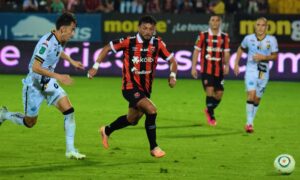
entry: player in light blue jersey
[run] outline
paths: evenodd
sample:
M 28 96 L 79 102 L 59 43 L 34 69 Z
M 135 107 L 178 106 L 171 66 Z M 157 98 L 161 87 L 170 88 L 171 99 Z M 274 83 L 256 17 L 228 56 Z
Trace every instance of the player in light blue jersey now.
M 33 55 L 29 64 L 29 72 L 27 76 L 23 81 L 23 94 L 24 114 L 13 112 L 9 112 L 5 106 L 0 109 L 0 125 L 5 121 L 3 120 L 8 120 L 14 123 L 31 128 L 36 124 L 39 110 L 43 100 L 47 100 L 48 105 L 54 105 L 64 116 L 64 126 L 66 137 L 66 154 L 67 158 L 84 159 L 85 156 L 77 151 L 74 146 L 75 126 L 74 108 L 73 108 L 71 103 L 64 90 L 59 86 L 58 82 L 67 85 L 72 84 L 72 80 L 69 75 L 55 73 L 54 70 L 60 58 L 65 59 L 71 63 L 75 68 L 84 69 L 82 63 L 75 61 L 63 52 L 63 45 L 74 35 L 77 21 L 72 13 L 64 13 L 56 20 L 56 29 L 42 37 L 38 42 L 34 50 Z
M 260 101 L 265 89 L 269 79 L 269 61 L 277 59 L 278 47 L 277 41 L 275 37 L 267 34 L 266 33 L 268 27 L 267 24 L 267 18 L 261 17 L 256 20 L 255 29 L 255 34 L 246 35 L 237 51 L 234 69 L 235 75 L 239 75 L 239 63 L 242 53 L 247 50 L 248 55 L 245 76 L 245 82 L 247 93 L 247 101 L 246 105 L 247 119 L 247 123 L 245 127 L 246 132 L 251 133 L 253 132 L 253 123 Z

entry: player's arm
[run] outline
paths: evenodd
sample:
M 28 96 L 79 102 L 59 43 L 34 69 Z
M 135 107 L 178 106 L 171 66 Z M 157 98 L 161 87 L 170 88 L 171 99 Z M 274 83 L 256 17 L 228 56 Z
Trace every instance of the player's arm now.
M 196 67 L 198 58 L 199 56 L 199 50 L 195 48 L 193 52 L 192 59 L 192 67 L 191 74 L 193 77 L 193 78 L 197 79 L 198 76 Z
M 225 68 L 224 66 L 225 70 L 224 68 L 224 73 L 226 76 L 229 72 L 229 67 L 230 53 L 229 51 L 225 51 L 224 54 L 224 64 Z
M 42 61 L 41 63 L 40 59 L 35 59 L 35 60 L 32 67 L 33 72 L 34 72 L 41 75 L 57 79 L 59 81 L 63 84 L 68 85 L 72 84 L 73 80 L 71 79 L 69 75 L 55 73 L 55 72 L 48 71 L 48 70 L 42 67 Z
M 255 54 L 253 57 L 253 59 L 258 62 L 259 61 L 266 61 L 273 60 L 277 60 L 278 56 L 278 53 L 276 52 L 272 52 L 271 55 L 269 55 Z
M 81 62 L 73 60 L 72 58 L 63 51 L 60 53 L 60 58 L 67 60 L 70 64 L 76 68 L 78 68 L 84 70 L 84 67 Z
M 236 76 L 239 74 L 239 62 L 241 58 L 242 54 L 244 51 L 242 47 L 240 45 L 238 49 L 239 50 L 237 50 L 235 62 L 234 67 L 234 72 Z
M 169 85 L 172 89 L 176 84 L 176 80 L 177 68 L 177 63 L 174 57 L 173 57 L 169 60 L 170 72 L 169 81 Z
M 96 74 L 100 65 L 101 61 L 102 62 L 109 52 L 110 50 L 111 52 L 112 48 L 110 44 L 106 44 L 108 45 L 104 46 L 96 61 L 93 66 L 88 72 L 88 78 L 92 79 Z

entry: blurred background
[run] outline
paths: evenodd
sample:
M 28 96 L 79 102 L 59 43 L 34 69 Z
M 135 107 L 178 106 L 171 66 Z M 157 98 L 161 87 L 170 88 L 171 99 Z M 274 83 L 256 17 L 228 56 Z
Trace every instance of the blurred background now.
M 70 55 L 73 59 L 82 61 L 87 68 L 92 66 L 95 60 L 101 51 L 102 46 L 106 44 L 111 40 L 130 35 L 134 35 L 137 31 L 139 17 L 144 14 L 152 14 L 157 20 L 157 33 L 165 42 L 169 50 L 174 52 L 178 63 L 178 78 L 191 78 L 190 71 L 192 65 L 191 61 L 194 43 L 199 31 L 207 31 L 209 14 L 213 13 L 222 14 L 223 18 L 222 31 L 229 33 L 231 41 L 231 71 L 227 79 L 236 79 L 232 71 L 236 50 L 245 35 L 254 33 L 255 18 L 262 16 L 267 17 L 269 26 L 268 33 L 276 36 L 279 44 L 279 57 L 277 61 L 270 62 L 271 72 L 271 80 L 298 81 L 300 80 L 300 8 L 300 0 L 150 0 L 146 1 L 142 0 L 0 0 L 0 74 L 26 74 L 28 71 L 27 67 L 35 45 L 41 36 L 55 28 L 55 21 L 58 15 L 65 11 L 70 11 L 76 14 L 78 25 L 75 35 L 65 48 L 65 52 Z M 115 54 L 110 54 L 100 67 L 101 76 L 121 76 L 122 60 L 122 52 Z M 61 61 L 57 67 L 57 71 L 74 75 L 86 75 L 86 72 L 76 71 L 65 61 Z M 156 76 L 165 77 L 169 75 L 169 66 L 164 60 L 159 59 Z M 245 64 L 246 53 L 244 54 L 242 64 Z M 236 78 L 243 79 L 243 72 Z M 241 65 L 241 73 L 245 67 Z

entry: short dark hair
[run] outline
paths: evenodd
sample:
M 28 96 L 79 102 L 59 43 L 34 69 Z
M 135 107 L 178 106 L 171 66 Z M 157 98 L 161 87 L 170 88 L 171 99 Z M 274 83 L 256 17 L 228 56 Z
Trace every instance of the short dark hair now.
M 147 15 L 142 17 L 141 17 L 139 21 L 139 25 L 138 23 L 139 26 L 144 23 L 148 23 L 154 25 L 156 25 L 156 20 L 153 16 Z
M 72 22 L 76 24 L 74 25 L 77 25 L 77 21 L 75 17 L 72 13 L 66 12 L 64 13 L 60 16 L 58 18 L 56 22 L 56 29 L 59 30 L 61 26 L 67 26 L 71 25 Z
M 209 19 L 215 16 L 219 17 L 220 20 L 222 20 L 222 14 L 211 13 L 210 16 L 210 18 Z

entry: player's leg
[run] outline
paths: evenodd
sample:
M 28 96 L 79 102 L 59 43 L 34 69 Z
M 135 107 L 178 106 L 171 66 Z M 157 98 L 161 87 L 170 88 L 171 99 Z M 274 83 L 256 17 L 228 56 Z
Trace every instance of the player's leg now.
M 66 157 L 72 159 L 84 159 L 87 157 L 83 154 L 79 153 L 74 144 L 75 135 L 76 125 L 75 121 L 75 117 L 74 113 L 75 111 L 68 97 L 67 96 L 63 96 L 56 101 L 58 102 L 54 102 L 53 105 L 55 105 L 60 112 L 64 115 L 64 127 L 66 139 Z
M 156 125 L 157 109 L 154 104 L 150 99 L 145 97 L 146 98 L 141 99 L 137 104 L 138 109 L 140 109 L 140 111 L 144 112 L 146 116 L 145 125 L 146 132 L 147 136 L 150 146 L 150 154 L 155 157 L 159 158 L 165 156 L 166 153 L 162 150 L 161 150 L 156 141 Z
M 214 126 L 216 125 L 216 123 L 214 115 L 214 83 L 213 76 L 207 74 L 203 74 L 201 75 L 202 79 L 202 84 L 206 94 L 206 109 L 204 110 L 205 116 L 206 114 L 207 121 L 209 125 Z
M 258 82 L 256 90 L 256 94 L 255 95 L 253 103 L 254 102 L 253 106 L 254 104 L 253 113 L 253 119 L 255 118 L 259 105 L 261 98 L 263 95 L 265 91 L 266 85 L 267 87 L 268 79 L 259 79 Z
M 25 126 L 29 128 L 33 127 L 36 124 L 38 116 L 38 112 L 41 104 L 44 98 L 40 93 L 38 90 L 37 90 L 32 86 L 23 85 L 23 91 L 22 93 L 24 110 L 25 114 L 24 114 L 17 112 L 10 112 L 6 107 L 2 107 L 0 110 L 0 126 L 4 120 L 7 120 L 19 125 Z
M 258 81 L 258 78 L 256 72 L 251 72 L 253 73 L 247 72 L 246 71 L 245 78 L 245 84 L 247 93 L 246 110 L 246 114 L 247 120 L 245 128 L 246 132 L 251 133 L 253 132 L 253 121 L 254 103 L 256 93 L 256 89 Z

